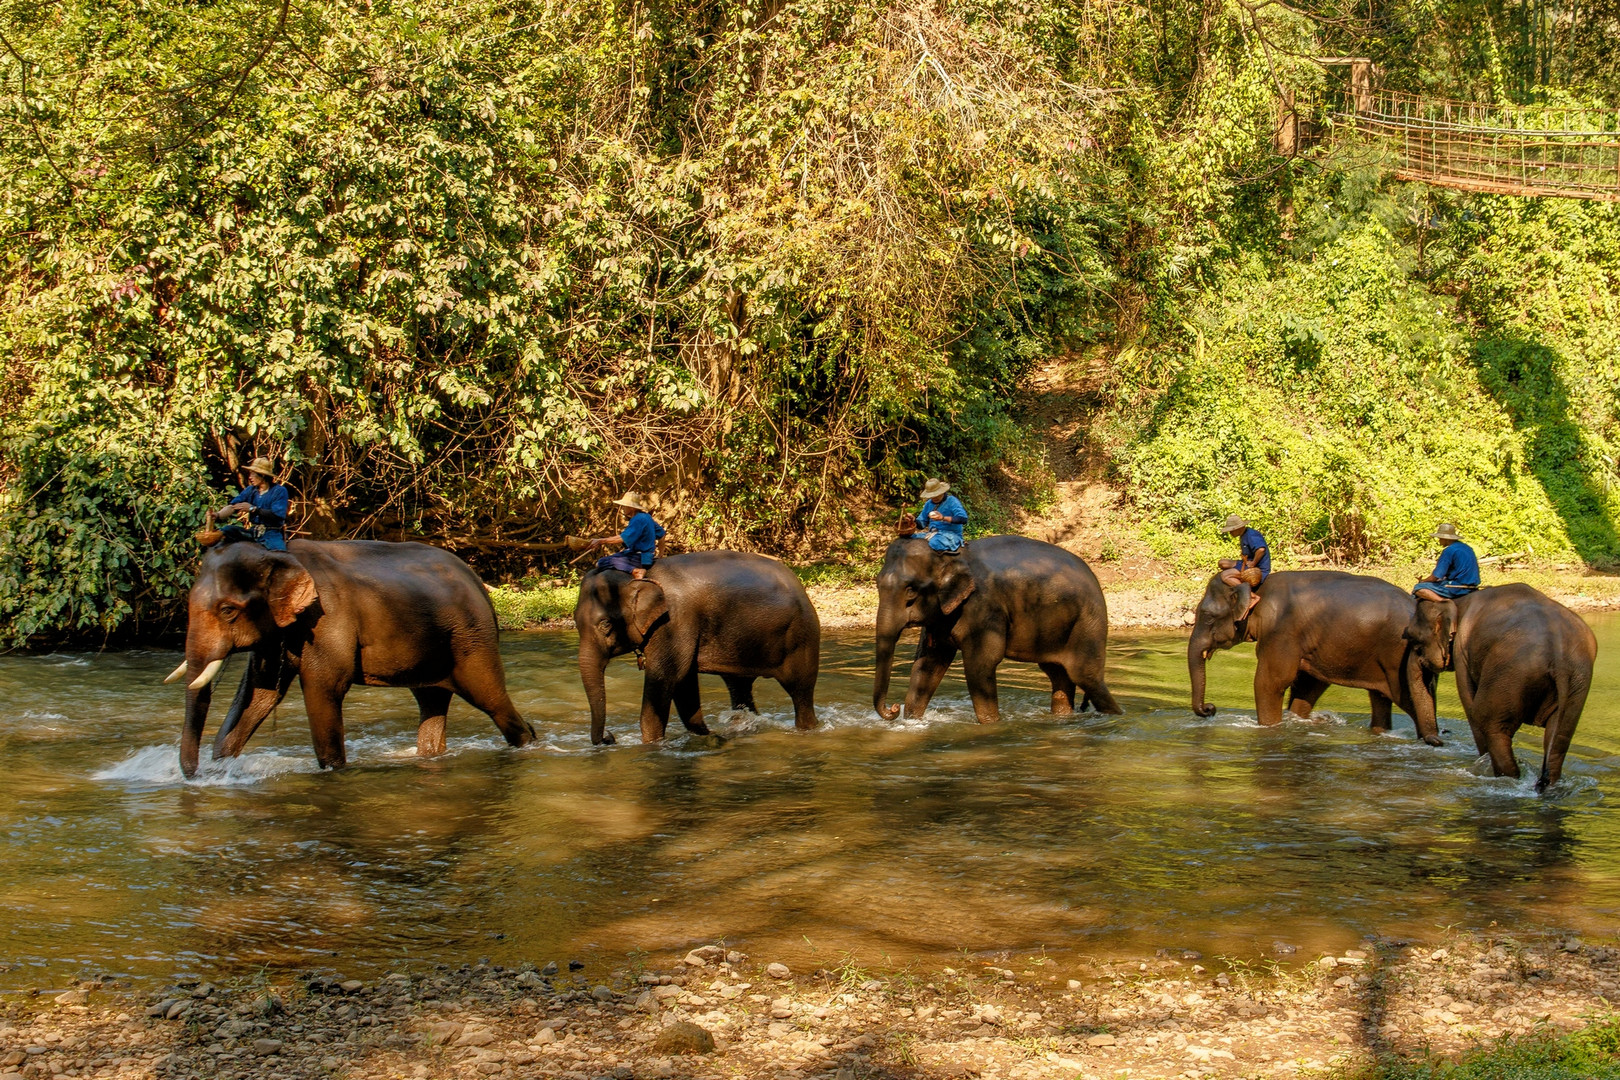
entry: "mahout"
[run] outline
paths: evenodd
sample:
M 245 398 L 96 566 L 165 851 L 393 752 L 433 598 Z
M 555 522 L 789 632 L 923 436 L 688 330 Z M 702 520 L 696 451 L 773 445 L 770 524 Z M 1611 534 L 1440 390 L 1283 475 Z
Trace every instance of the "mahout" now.
M 455 694 L 490 716 L 510 745 L 522 746 L 536 737 L 510 701 L 498 649 L 496 617 L 482 582 L 463 561 L 447 551 L 419 543 L 293 540 L 286 552 L 271 551 L 252 541 L 226 541 L 206 550 L 190 594 L 185 663 L 169 678 L 187 677 L 188 691 L 180 754 L 182 772 L 194 776 L 214 681 L 231 653 L 249 651 L 249 664 L 212 747 L 214 760 L 237 756 L 258 727 L 285 695 L 295 677 L 300 681 L 316 757 L 322 767 L 342 767 L 346 761 L 342 703 L 353 683 L 410 688 L 419 706 L 418 751 L 426 756 L 444 752 L 447 709 Z
M 977 718 L 982 724 L 1000 719 L 995 672 L 1004 659 L 1037 663 L 1052 684 L 1052 712 L 1063 715 L 1076 710 L 1076 690 L 1081 692 L 1080 708 L 1090 705 L 1105 713 L 1122 712 L 1106 684 L 1107 605 L 1095 575 L 1082 559 L 1055 545 L 1020 536 L 1004 535 L 975 539 L 953 553 L 932 550 L 926 539 L 902 537 L 889 544 L 879 576 L 873 703 L 880 716 L 893 720 L 900 708 L 887 703 L 893 655 L 899 636 L 908 627 L 922 628 L 904 706 L 909 716 L 923 713 L 958 651 Z
M 1543 728 L 1543 762 L 1536 786 L 1538 793 L 1556 783 L 1590 689 L 1597 642 L 1589 626 L 1572 611 L 1528 585 L 1517 583 L 1485 588 L 1455 599 L 1418 600 L 1406 633 L 1427 672 L 1454 670 L 1457 688 L 1479 753 L 1490 756 L 1495 776 L 1521 776 L 1511 745 L 1515 733 L 1525 724 Z
M 1219 574 L 1211 578 L 1197 608 L 1187 652 L 1193 711 L 1203 717 L 1214 715 L 1217 706 L 1205 700 L 1206 664 L 1213 652 L 1247 641 L 1256 642 L 1255 701 L 1259 724 L 1269 726 L 1282 722 L 1286 691 L 1294 714 L 1307 718 L 1329 684 L 1364 689 L 1370 694 L 1373 730 L 1390 730 L 1393 704 L 1413 718 L 1418 736 L 1431 746 L 1441 746 L 1434 704 L 1434 676 L 1424 670 L 1406 634 L 1415 602 L 1408 593 L 1382 579 L 1338 571 L 1281 571 L 1270 574 L 1253 609 L 1242 619 L 1247 591 L 1224 582 Z
M 612 657 L 635 652 L 644 674 L 640 722 L 643 743 L 664 738 L 672 704 L 689 732 L 708 734 L 701 712 L 698 674 L 719 674 L 727 684 L 732 708 L 754 710 L 753 683 L 759 677 L 776 679 L 792 699 L 798 729 L 815 728 L 814 691 L 819 671 L 821 623 L 803 585 L 784 563 L 766 556 L 717 549 L 658 558 L 639 581 L 615 569 L 592 569 L 582 580 L 574 616 L 579 635 L 578 665 L 591 713 L 591 737 L 594 745 L 615 741 L 606 730 L 605 666 Z

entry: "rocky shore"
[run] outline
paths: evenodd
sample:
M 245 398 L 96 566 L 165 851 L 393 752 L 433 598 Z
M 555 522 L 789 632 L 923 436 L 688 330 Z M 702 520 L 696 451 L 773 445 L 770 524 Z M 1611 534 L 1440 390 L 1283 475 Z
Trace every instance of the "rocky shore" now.
M 799 972 L 712 945 L 655 966 L 592 973 L 575 964 L 404 967 L 372 981 L 325 973 L 227 983 L 185 978 L 151 990 L 104 979 L 8 998 L 0 1010 L 0 1080 L 40 1080 L 53 1076 L 178 1080 L 360 1078 L 614 1078 L 771 1078 L 775 1080 L 978 1077 L 1010 1080 L 1298 1076 L 1400 1055 L 1456 1052 L 1506 1036 L 1582 1028 L 1620 996 L 1620 948 L 1571 939 L 1453 935 L 1438 948 L 1378 939 L 1340 955 L 1305 961 L 1278 942 L 1276 960 L 1231 963 L 1171 950 L 1133 961 L 1069 960 L 1035 956 L 883 974 L 853 968 Z

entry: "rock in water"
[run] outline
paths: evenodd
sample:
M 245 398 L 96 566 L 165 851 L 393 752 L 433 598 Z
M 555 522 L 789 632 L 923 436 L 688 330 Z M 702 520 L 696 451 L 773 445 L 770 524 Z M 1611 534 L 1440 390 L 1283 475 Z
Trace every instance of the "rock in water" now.
M 54 999 L 55 1003 L 63 1005 L 85 1005 L 88 1001 L 88 995 L 85 991 L 78 989 L 72 989 L 57 995 Z
M 789 978 L 791 975 L 791 971 L 786 965 L 779 963 L 772 963 L 767 967 L 766 972 L 769 977 L 780 980 Z
M 714 1040 L 711 1034 L 703 1028 L 689 1022 L 680 1021 L 665 1027 L 659 1034 L 652 1047 L 653 1053 L 672 1054 L 704 1054 L 713 1052 L 715 1048 Z
M 550 977 L 559 973 L 559 967 L 557 963 L 553 961 L 546 964 L 541 972 L 542 976 Z

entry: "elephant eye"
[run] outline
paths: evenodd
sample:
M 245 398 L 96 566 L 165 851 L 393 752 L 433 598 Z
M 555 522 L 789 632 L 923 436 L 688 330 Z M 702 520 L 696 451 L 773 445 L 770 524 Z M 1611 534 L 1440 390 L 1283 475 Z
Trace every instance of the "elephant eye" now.
M 611 636 L 613 632 L 613 624 L 611 619 L 603 618 L 598 621 L 597 626 L 600 633 L 604 636 Z
M 241 612 L 241 607 L 238 605 L 229 601 L 222 601 L 217 608 L 217 612 L 220 618 L 227 622 L 234 622 Z
M 918 596 L 918 590 L 914 587 L 907 585 L 904 590 L 905 603 L 909 605 L 915 602 Z

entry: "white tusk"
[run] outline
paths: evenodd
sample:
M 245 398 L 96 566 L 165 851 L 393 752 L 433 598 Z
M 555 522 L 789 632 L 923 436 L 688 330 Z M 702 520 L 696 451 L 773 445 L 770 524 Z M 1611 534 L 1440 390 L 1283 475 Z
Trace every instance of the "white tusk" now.
M 170 684 L 179 680 L 185 674 L 187 667 L 187 661 L 182 661 L 178 667 L 163 680 L 164 684 Z
M 224 659 L 217 659 L 210 662 L 201 674 L 188 685 L 190 690 L 200 690 L 216 679 L 223 667 Z

